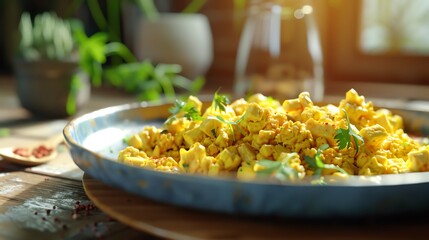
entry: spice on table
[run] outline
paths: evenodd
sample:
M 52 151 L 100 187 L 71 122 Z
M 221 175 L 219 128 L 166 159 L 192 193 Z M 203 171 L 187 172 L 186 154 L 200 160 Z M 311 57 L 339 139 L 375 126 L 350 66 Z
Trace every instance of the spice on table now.
M 28 157 L 33 156 L 36 158 L 40 158 L 45 157 L 51 154 L 53 150 L 52 148 L 47 147 L 43 145 L 39 145 L 41 146 L 38 146 L 31 151 L 31 149 L 23 147 L 15 148 L 13 151 L 14 154 L 24 157 Z

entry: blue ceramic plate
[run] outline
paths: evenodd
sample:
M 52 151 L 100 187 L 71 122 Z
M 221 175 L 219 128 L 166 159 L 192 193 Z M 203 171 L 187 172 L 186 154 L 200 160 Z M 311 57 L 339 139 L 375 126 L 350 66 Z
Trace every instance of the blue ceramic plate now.
M 79 117 L 69 122 L 64 129 L 65 139 L 69 146 L 73 160 L 84 171 L 92 177 L 110 185 L 115 186 L 129 192 L 159 201 L 182 206 L 204 210 L 236 214 L 266 216 L 310 218 L 367 217 L 419 213 L 429 210 L 429 173 L 415 173 L 369 177 L 352 176 L 348 180 L 331 185 L 291 184 L 281 184 L 266 182 L 252 182 L 240 181 L 233 178 L 221 178 L 182 174 L 172 174 L 135 167 L 118 162 L 116 158 L 119 151 L 125 147 L 124 138 L 141 130 L 144 125 L 161 125 L 168 114 L 169 104 L 151 105 L 144 103 L 130 104 L 106 108 Z M 406 123 L 416 118 L 416 113 L 402 109 L 401 113 Z M 421 123 L 429 120 L 429 114 L 419 112 L 419 123 L 422 129 L 428 129 Z M 415 129 L 417 124 L 412 124 Z

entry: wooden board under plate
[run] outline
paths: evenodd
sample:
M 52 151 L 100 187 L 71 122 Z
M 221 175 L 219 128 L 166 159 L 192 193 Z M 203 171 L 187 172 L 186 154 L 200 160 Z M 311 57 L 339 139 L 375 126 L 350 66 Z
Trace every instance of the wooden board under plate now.
M 136 229 L 150 233 L 161 238 L 174 239 L 293 239 L 382 239 L 395 233 L 393 239 L 419 239 L 426 235 L 427 224 L 417 219 L 404 218 L 398 219 L 377 219 L 377 221 L 369 219 L 351 220 L 344 221 L 338 220 L 334 221 L 330 220 L 279 219 L 239 216 L 195 210 L 157 202 L 124 191 L 107 185 L 85 174 L 83 178 L 83 185 L 88 196 L 96 206 L 113 218 Z

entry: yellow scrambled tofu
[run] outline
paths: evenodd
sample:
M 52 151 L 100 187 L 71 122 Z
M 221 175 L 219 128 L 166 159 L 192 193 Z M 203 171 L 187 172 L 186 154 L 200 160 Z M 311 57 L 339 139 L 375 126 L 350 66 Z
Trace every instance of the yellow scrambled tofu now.
M 239 99 L 229 104 L 223 105 L 223 109 L 212 102 L 211 106 L 203 111 L 200 99 L 191 96 L 172 117 L 166 121 L 163 128 L 147 126 L 128 140 L 128 147 L 119 152 L 118 161 L 137 166 L 175 173 L 194 173 L 214 176 L 219 175 L 234 174 L 241 179 L 253 179 L 259 174 L 283 176 L 290 180 L 301 179 L 306 176 L 319 175 L 362 175 L 393 174 L 429 170 L 429 147 L 420 145 L 403 131 L 403 119 L 386 109 L 375 109 L 372 103 L 351 89 L 337 105 L 331 104 L 320 106 L 313 103 L 309 94 L 303 91 L 297 99 L 287 99 L 282 102 L 260 94 L 256 94 L 246 99 Z

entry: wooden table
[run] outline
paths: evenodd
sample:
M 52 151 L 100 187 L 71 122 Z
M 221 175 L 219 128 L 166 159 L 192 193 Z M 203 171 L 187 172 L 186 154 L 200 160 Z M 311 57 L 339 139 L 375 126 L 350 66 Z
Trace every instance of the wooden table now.
M 428 239 L 427 232 L 429 221 L 425 216 L 377 220 L 372 219 L 348 221 L 287 220 L 275 221 L 271 219 L 260 219 L 204 213 L 161 204 L 109 187 L 91 179 L 85 184 L 100 198 L 111 198 L 121 208 L 114 208 L 105 203 L 92 201 L 85 192 L 82 181 L 84 174 L 73 162 L 67 148 L 63 146 L 58 157 L 48 163 L 34 167 L 24 167 L 6 162 L 0 159 L 0 239 L 158 239 L 163 236 L 170 238 L 203 239 L 374 239 Z M 43 120 L 34 118 L 19 106 L 12 80 L 0 78 L 0 128 L 10 130 L 9 134 L 0 138 L 0 147 L 30 144 L 61 132 L 64 126 L 70 119 Z M 83 112 L 88 112 L 99 108 L 136 101 L 132 97 L 98 91 L 94 91 L 90 103 Z M 143 219 L 155 219 L 154 225 L 158 226 L 159 234 L 152 235 L 136 229 L 148 229 L 154 226 L 138 227 L 139 223 L 127 224 L 127 218 L 137 216 L 140 211 L 144 213 Z M 107 214 L 114 214 L 115 210 L 120 221 L 114 219 Z M 174 235 L 165 234 L 166 230 L 175 231 Z M 128 214 L 117 214 L 123 210 L 132 212 Z M 265 222 L 262 229 L 260 223 Z
M 0 158 L 0 239 L 93 239 L 97 238 L 110 239 L 159 239 L 150 235 L 127 226 L 113 219 L 94 206 L 86 195 L 82 186 L 82 179 L 83 173 L 73 162 L 70 155 L 65 146 L 60 146 L 60 153 L 58 157 L 48 163 L 34 167 L 25 167 L 6 162 Z M 0 128 L 5 136 L 0 137 L 0 147 L 13 146 L 25 146 L 44 139 L 61 132 L 64 126 L 70 119 L 43 120 L 32 117 L 28 112 L 20 107 L 15 92 L 13 80 L 0 76 Z M 82 113 L 113 105 L 132 102 L 136 99 L 116 94 L 108 97 L 96 90 L 91 97 L 91 101 Z

